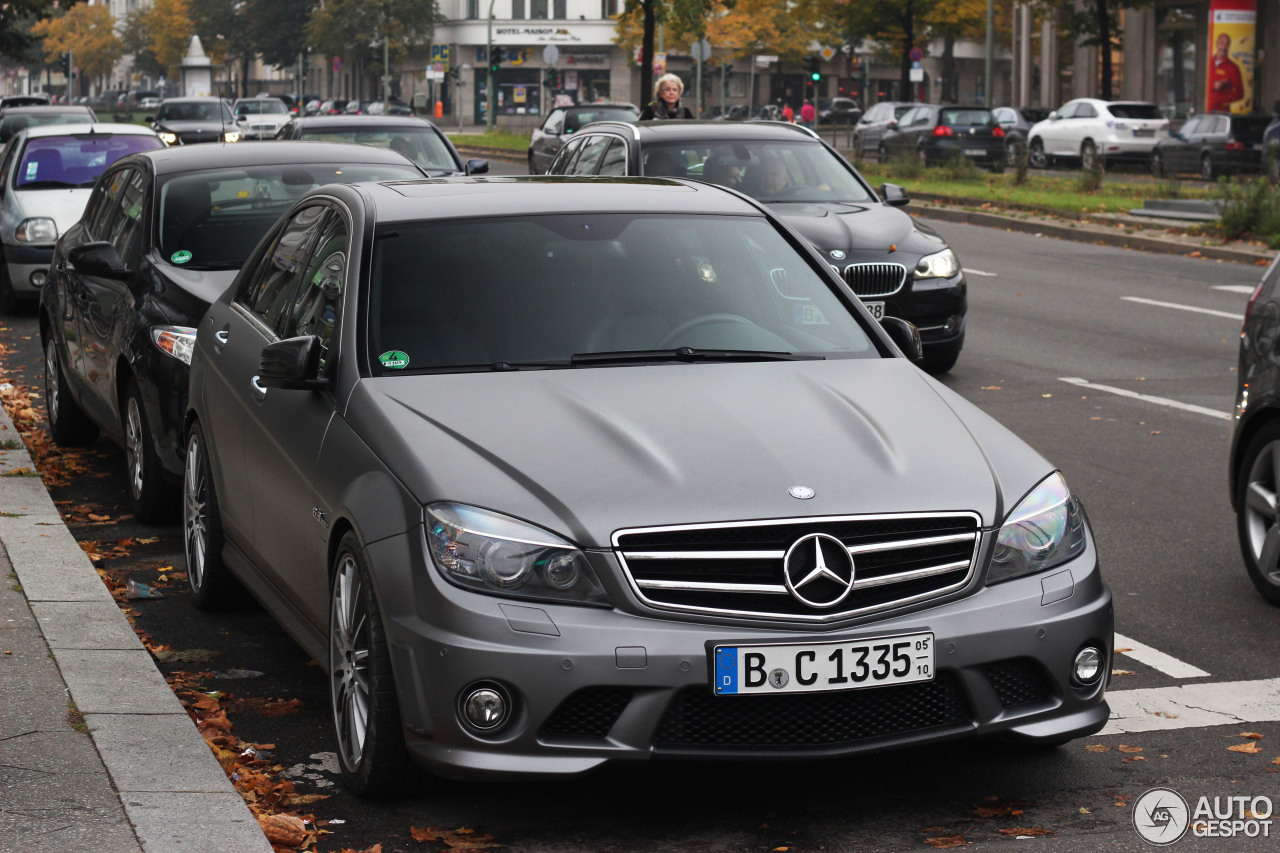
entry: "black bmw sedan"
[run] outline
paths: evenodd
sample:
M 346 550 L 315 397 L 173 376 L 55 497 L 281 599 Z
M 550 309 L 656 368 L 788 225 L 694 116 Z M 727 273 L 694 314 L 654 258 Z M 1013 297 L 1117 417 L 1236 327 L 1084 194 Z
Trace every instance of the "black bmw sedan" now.
M 936 374 L 952 369 L 964 345 L 967 283 L 958 259 L 939 234 L 898 209 L 909 201 L 901 187 L 885 184 L 878 195 L 850 163 L 812 131 L 792 124 L 755 122 L 741 124 L 710 121 L 663 121 L 638 123 L 601 121 L 584 127 L 565 145 L 549 170 L 551 175 L 662 176 L 700 179 L 744 192 L 769 206 L 822 253 L 876 317 L 895 316 L 916 324 L 925 347 L 925 368 Z
M 55 248 L 48 282 L 41 292 L 40 327 L 46 362 L 46 393 L 50 434 L 59 445 L 79 445 L 93 441 L 100 431 L 125 446 L 128 490 L 136 516 L 143 521 L 160 520 L 177 508 L 169 486 L 181 477 L 181 419 L 186 406 L 188 371 L 196 323 L 278 217 L 301 195 L 319 185 L 367 180 L 394 180 L 422 178 L 421 170 L 393 151 L 346 144 L 258 143 L 158 150 L 121 158 L 98 179 L 80 222 L 66 232 Z
M 150 126 L 169 146 L 177 146 L 204 143 L 240 141 L 241 129 L 236 123 L 226 102 L 216 97 L 168 98 L 161 103 L 155 116 L 146 118 Z

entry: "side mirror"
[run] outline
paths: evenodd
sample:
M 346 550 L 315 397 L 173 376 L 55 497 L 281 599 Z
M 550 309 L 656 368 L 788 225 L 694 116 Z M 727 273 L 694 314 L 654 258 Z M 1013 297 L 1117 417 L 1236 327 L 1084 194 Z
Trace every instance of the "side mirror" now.
M 234 119 L 236 123 L 247 122 L 249 117 L 243 114 L 239 114 Z
M 880 194 L 885 203 L 890 206 L 897 207 L 901 207 L 907 205 L 910 200 L 906 190 L 899 185 L 886 183 L 881 185 Z
M 465 170 L 466 174 L 471 175 L 487 174 L 489 171 L 489 164 L 487 159 L 475 158 L 467 160 Z
M 1058 112 L 1055 110 L 1049 113 L 1048 119 L 1052 121 L 1052 120 L 1056 120 L 1061 117 Z
M 68 250 L 68 260 L 75 269 L 85 274 L 107 278 L 125 278 L 127 271 L 115 247 L 110 242 L 100 241 L 80 245 Z
M 919 364 L 923 361 L 923 348 L 918 329 L 913 323 L 896 317 L 885 317 L 880 320 L 881 327 L 895 344 L 912 363 Z
M 887 127 L 894 128 L 898 127 L 898 119 L 892 119 L 888 121 Z
M 323 349 L 320 339 L 313 335 L 290 338 L 270 344 L 263 348 L 259 364 L 259 381 L 265 387 L 286 390 L 321 390 L 329 384 L 319 377 L 319 364 Z

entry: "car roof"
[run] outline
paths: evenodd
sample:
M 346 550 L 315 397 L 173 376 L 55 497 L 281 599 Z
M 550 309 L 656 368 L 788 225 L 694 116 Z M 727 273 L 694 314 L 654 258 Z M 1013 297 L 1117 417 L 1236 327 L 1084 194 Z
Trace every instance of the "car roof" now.
M 163 98 L 162 104 L 177 103 L 203 103 L 207 102 L 212 103 L 223 102 L 224 99 L 212 96 L 194 96 L 188 97 Z
M 558 108 L 568 111 L 583 110 L 591 110 L 603 108 L 613 108 L 630 109 L 640 111 L 636 105 L 630 103 L 616 102 L 599 102 L 597 103 L 581 103 Z
M 19 115 L 34 115 L 43 114 L 47 115 L 68 114 L 89 114 L 90 108 L 86 105 L 42 105 L 12 106 L 2 108 L 4 116 Z
M 635 139 L 654 141 L 682 139 L 707 140 L 733 139 L 763 141 L 777 140 L 796 141 L 820 141 L 820 137 L 810 129 L 792 123 L 763 121 L 738 123 L 706 120 L 659 120 L 640 122 L 604 121 L 591 123 L 580 129 L 577 133 L 608 128 L 629 132 Z
M 742 196 L 709 184 L 666 178 L 579 178 L 556 176 L 486 176 L 482 178 L 442 178 L 416 181 L 373 183 L 359 185 L 376 206 L 380 223 L 426 220 L 555 214 L 627 212 L 631 213 L 765 215 L 762 208 Z
M 93 133 L 155 136 L 154 131 L 147 127 L 138 125 L 121 123 L 85 122 L 72 124 L 51 124 L 30 126 L 20 131 L 26 138 L 53 137 L 68 136 Z
M 436 127 L 432 123 L 423 118 L 415 116 L 373 115 L 353 115 L 333 115 L 298 117 L 293 120 L 298 125 L 304 127 L 353 127 L 363 129 L 375 129 L 379 126 L 394 127 L 405 127 L 420 126 Z
M 130 156 L 150 159 L 157 174 L 249 166 L 327 163 L 382 164 L 415 165 L 405 157 L 389 149 L 350 143 L 287 141 L 258 141 L 231 143 L 209 143 L 160 149 Z

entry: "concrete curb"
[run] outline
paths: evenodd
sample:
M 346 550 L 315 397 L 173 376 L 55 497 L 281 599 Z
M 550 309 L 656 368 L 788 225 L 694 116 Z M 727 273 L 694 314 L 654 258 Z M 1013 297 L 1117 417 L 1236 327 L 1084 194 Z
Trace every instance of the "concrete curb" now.
M 271 853 L 271 848 L 252 813 L 229 780 L 60 516 L 40 478 L 9 473 L 35 467 L 23 446 L 0 454 L 0 540 L 19 579 L 23 593 L 75 707 L 82 717 L 143 853 L 226 853 Z M 6 785 L 6 809 L 17 812 L 24 806 L 38 809 L 40 802 L 23 803 L 23 786 Z M 0 406 L 0 437 L 17 439 L 17 433 L 6 410 Z

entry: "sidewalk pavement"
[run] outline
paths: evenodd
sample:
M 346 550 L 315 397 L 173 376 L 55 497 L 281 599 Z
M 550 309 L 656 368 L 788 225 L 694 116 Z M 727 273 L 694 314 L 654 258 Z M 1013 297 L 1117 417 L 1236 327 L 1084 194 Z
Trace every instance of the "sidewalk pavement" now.
M 251 814 L 59 515 L 6 411 L 0 406 L 0 567 L 4 576 L 0 596 L 0 852 L 52 851 L 117 853 L 270 853 L 271 847 Z

